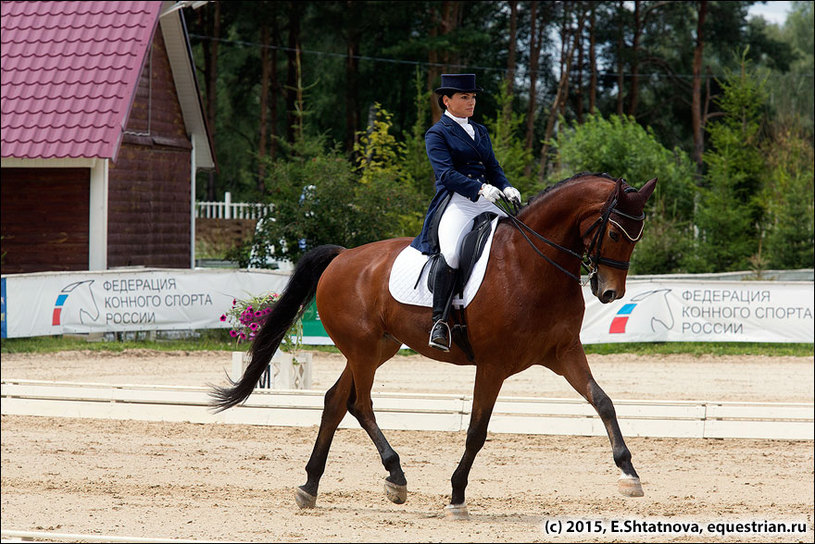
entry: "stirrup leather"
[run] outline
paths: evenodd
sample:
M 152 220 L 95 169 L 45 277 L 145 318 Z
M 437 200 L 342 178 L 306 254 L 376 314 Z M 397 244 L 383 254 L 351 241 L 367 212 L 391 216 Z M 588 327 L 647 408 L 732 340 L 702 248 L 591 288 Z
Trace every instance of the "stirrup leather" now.
M 447 352 L 450 348 L 451 331 L 449 325 L 446 321 L 439 319 L 434 324 L 431 330 L 428 346 Z M 446 344 L 440 343 L 439 338 L 435 339 L 434 338 L 437 327 L 444 327 L 446 330 L 446 335 L 443 336 L 446 341 Z

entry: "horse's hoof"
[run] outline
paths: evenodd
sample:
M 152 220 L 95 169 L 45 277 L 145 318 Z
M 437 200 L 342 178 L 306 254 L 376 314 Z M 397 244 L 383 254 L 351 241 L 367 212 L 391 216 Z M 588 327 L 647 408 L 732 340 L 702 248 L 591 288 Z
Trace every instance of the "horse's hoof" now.
M 301 488 L 297 487 L 295 498 L 297 504 L 301 509 L 305 509 L 314 508 L 316 504 L 317 497 L 309 494 Z
M 630 497 L 642 497 L 644 494 L 639 478 L 627 475 L 621 475 L 618 481 L 618 489 L 622 495 Z
M 384 487 L 387 498 L 392 502 L 396 504 L 402 504 L 406 502 L 407 496 L 407 486 L 393 483 L 385 479 Z
M 469 516 L 466 504 L 463 503 L 458 505 L 450 504 L 445 507 L 445 518 L 452 520 L 468 520 Z

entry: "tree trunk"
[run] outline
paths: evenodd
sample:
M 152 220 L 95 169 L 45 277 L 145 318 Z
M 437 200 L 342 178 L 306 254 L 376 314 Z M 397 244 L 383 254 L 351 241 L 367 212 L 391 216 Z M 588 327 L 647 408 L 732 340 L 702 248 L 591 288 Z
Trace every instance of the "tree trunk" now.
M 517 14 L 517 0 L 509 0 L 510 12 L 510 29 L 507 68 L 507 93 L 511 96 L 514 92 L 514 82 L 516 67 Z
M 212 12 L 209 26 L 212 39 L 203 45 L 205 72 L 206 104 L 206 113 L 208 126 L 213 145 L 215 145 L 216 131 L 217 79 L 217 61 L 220 32 L 220 25 L 221 15 L 219 2 L 215 2 Z M 210 201 L 216 200 L 215 171 L 210 171 L 208 175 L 206 198 Z M 207 10 L 200 10 L 201 16 L 206 17 Z
M 361 35 L 357 22 L 361 15 L 358 1 L 346 0 L 345 6 L 347 17 L 351 22 L 346 31 L 346 58 L 345 69 L 346 73 L 345 106 L 346 111 L 345 120 L 346 127 L 345 136 L 345 147 L 347 152 L 352 152 L 356 142 L 359 125 L 358 101 L 359 59 L 358 59 Z
M 537 85 L 540 44 L 538 38 L 537 16 L 538 0 L 533 0 L 530 4 L 530 31 L 529 68 L 530 85 L 529 88 L 529 101 L 527 110 L 526 123 L 525 148 L 532 149 L 534 132 L 535 117 L 537 106 L 536 102 L 537 98 Z M 527 166 L 527 170 L 532 169 Z M 524 173 L 528 176 L 528 171 Z
M 272 97 L 270 103 L 271 137 L 269 155 L 272 160 L 276 159 L 279 134 L 277 129 L 278 109 L 278 99 L 280 95 L 280 85 L 277 73 L 277 48 L 280 44 L 280 32 L 276 15 L 276 7 L 273 7 L 275 16 L 272 25 L 272 43 L 275 48 L 270 51 L 271 59 L 271 68 L 270 66 L 271 77 L 270 86 L 271 84 Z M 276 4 L 271 5 L 276 6 Z
M 445 35 L 455 30 L 460 23 L 461 15 L 461 2 L 448 0 L 441 3 L 441 17 L 434 9 L 433 18 L 439 23 L 431 29 L 428 36 L 432 38 Z M 445 51 L 440 57 L 436 48 L 432 48 L 428 53 L 429 68 L 428 69 L 428 90 L 432 90 L 437 79 L 442 72 L 437 64 L 443 64 L 446 70 L 448 64 L 458 64 L 458 55 L 451 56 L 449 51 Z M 431 110 L 432 118 L 434 123 L 440 119 L 442 112 L 434 95 L 431 101 Z
M 619 12 L 618 31 L 618 41 L 617 46 L 618 62 L 617 87 L 618 85 L 617 104 L 617 115 L 622 116 L 624 111 L 623 108 L 624 82 L 624 17 L 625 11 L 624 2 L 621 0 L 619 3 L 618 14 Z
M 704 148 L 702 112 L 701 94 L 702 78 L 702 61 L 704 46 L 704 42 L 703 27 L 707 12 L 707 0 L 700 0 L 698 3 L 698 10 L 696 40 L 696 45 L 694 51 L 693 65 L 692 96 L 692 130 L 694 147 L 692 157 L 697 165 L 697 172 L 701 174 L 702 168 L 702 159 Z
M 591 3 L 590 17 L 589 42 L 589 61 L 591 73 L 589 87 L 589 114 L 594 114 L 595 111 L 598 76 L 596 56 L 596 38 L 595 33 L 596 11 L 596 2 Z
M 547 157 L 550 145 L 549 142 L 552 136 L 556 119 L 561 103 L 565 102 L 568 89 L 568 83 L 575 45 L 577 41 L 577 36 L 575 35 L 573 40 L 567 31 L 564 35 L 564 40 L 563 45 L 566 49 L 559 83 L 546 126 L 540 157 L 540 168 L 538 174 L 539 181 L 543 182 L 546 175 Z M 567 23 L 567 18 L 564 16 L 564 27 Z
M 639 46 L 643 26 L 641 18 L 640 8 L 641 0 L 635 0 L 634 5 L 634 31 L 631 52 L 631 79 L 629 99 L 629 115 L 635 116 L 638 104 L 639 66 Z
M 287 73 L 286 96 L 287 119 L 286 134 L 288 143 L 294 143 L 296 130 L 295 125 L 299 122 L 296 110 L 298 89 L 297 84 L 298 61 L 300 42 L 300 23 L 302 4 L 298 1 L 291 1 L 289 5 L 288 46 L 287 53 Z
M 266 167 L 265 160 L 267 144 L 268 114 L 271 63 L 270 62 L 270 33 L 268 23 L 264 22 L 261 27 L 261 83 L 260 106 L 258 157 L 258 166 L 257 189 L 261 195 L 265 192 L 265 181 Z
M 578 14 L 578 24 L 575 39 L 575 45 L 577 49 L 578 58 L 577 59 L 575 79 L 575 95 L 576 99 L 575 104 L 576 114 L 578 123 L 582 124 L 584 120 L 583 71 L 584 63 L 583 31 L 585 23 L 585 9 L 582 3 L 577 6 Z

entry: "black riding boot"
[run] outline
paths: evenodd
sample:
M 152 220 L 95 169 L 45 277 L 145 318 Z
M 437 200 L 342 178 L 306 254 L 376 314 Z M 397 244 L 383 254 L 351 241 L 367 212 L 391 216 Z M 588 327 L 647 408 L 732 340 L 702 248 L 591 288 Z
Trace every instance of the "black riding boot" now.
M 450 306 L 452 302 L 456 276 L 456 270 L 449 267 L 443 256 L 439 254 L 438 261 L 434 265 L 431 271 L 434 275 L 433 282 L 433 294 L 432 327 L 429 340 L 429 346 L 447 352 L 450 347 L 450 330 L 447 320 Z

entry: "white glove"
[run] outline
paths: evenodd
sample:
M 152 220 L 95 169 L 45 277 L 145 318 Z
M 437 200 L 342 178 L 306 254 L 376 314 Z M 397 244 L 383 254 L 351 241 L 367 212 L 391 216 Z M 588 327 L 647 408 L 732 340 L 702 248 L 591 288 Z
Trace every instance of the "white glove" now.
M 494 203 L 500 199 L 502 194 L 500 190 L 496 187 L 490 184 L 484 183 L 478 193 L 489 201 Z
M 503 192 L 507 199 L 517 204 L 521 204 L 521 195 L 519 191 L 515 188 L 511 186 L 507 186 Z

